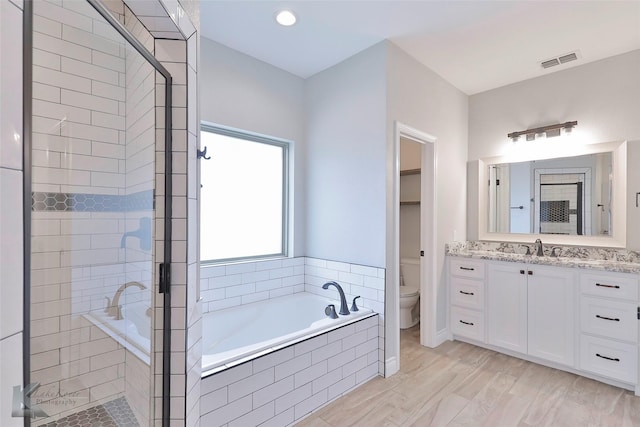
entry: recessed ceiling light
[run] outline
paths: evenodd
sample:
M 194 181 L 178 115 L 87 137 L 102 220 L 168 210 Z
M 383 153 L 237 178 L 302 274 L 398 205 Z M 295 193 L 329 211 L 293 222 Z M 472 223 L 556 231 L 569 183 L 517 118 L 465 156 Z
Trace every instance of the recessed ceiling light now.
M 291 26 L 295 24 L 297 19 L 294 13 L 288 10 L 283 10 L 279 12 L 278 12 L 276 16 L 276 20 L 280 25 L 285 26 Z

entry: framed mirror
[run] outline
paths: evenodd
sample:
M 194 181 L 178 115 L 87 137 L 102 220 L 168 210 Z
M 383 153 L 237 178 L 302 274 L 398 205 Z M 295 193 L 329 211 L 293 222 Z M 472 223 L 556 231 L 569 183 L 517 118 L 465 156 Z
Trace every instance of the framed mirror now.
M 541 144 L 527 150 L 521 148 L 506 156 L 482 159 L 478 166 L 478 214 L 479 240 L 532 242 L 539 237 L 544 243 L 593 246 L 624 247 L 626 242 L 626 142 L 572 146 L 570 150 L 554 150 Z

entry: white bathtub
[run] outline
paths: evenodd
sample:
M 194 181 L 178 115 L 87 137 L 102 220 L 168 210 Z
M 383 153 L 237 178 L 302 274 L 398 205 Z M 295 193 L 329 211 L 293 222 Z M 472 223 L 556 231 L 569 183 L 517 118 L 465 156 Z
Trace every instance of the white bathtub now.
M 203 319 L 203 355 L 202 359 L 203 377 L 251 359 L 269 353 L 292 344 L 375 314 L 369 309 L 364 308 L 345 316 L 339 315 L 339 319 L 331 319 L 325 315 L 324 310 L 328 304 L 335 304 L 337 313 L 340 308 L 340 302 L 327 297 L 323 297 L 309 293 L 303 292 L 288 296 L 280 297 L 204 314 Z
M 120 344 L 148 365 L 150 362 L 150 330 L 151 332 L 150 318 L 146 313 L 148 308 L 147 304 L 140 302 L 126 304 L 122 306 L 122 313 L 123 319 L 117 321 L 114 317 L 107 314 L 103 310 L 93 311 L 84 315 L 87 319 Z

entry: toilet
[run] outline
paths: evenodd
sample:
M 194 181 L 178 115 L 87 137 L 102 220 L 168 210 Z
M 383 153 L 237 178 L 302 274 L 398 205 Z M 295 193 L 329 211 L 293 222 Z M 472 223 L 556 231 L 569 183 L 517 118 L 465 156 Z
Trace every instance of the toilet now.
M 419 300 L 420 280 L 420 260 L 411 258 L 401 258 L 400 263 L 400 328 L 403 329 L 411 328 L 419 322 L 419 308 L 417 304 Z

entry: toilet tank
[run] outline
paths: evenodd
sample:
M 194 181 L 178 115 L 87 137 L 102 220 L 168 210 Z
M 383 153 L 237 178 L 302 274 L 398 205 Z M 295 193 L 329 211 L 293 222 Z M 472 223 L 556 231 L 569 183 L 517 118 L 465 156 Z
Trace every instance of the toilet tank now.
M 407 286 L 412 286 L 420 289 L 420 260 L 417 258 L 400 258 L 400 275 L 404 279 L 400 282 Z

